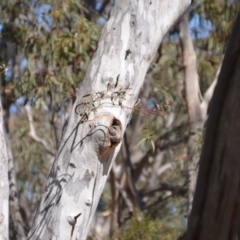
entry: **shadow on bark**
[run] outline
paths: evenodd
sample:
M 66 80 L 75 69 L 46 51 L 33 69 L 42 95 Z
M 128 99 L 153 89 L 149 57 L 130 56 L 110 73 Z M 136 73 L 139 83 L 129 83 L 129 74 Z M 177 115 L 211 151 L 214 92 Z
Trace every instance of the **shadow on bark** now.
M 89 185 L 90 181 L 96 177 L 94 172 L 88 169 L 84 170 L 85 172 L 82 177 L 78 172 L 74 171 L 79 167 L 71 156 L 76 150 L 81 159 L 81 155 L 82 149 L 86 147 L 86 143 L 95 146 L 90 148 L 97 153 L 97 158 L 101 165 L 108 161 L 108 155 L 118 144 L 121 140 L 121 124 L 119 120 L 113 117 L 110 127 L 104 124 L 91 125 L 91 121 L 83 122 L 79 121 L 75 127 L 68 136 L 62 143 L 51 170 L 49 174 L 48 181 L 44 190 L 40 205 L 35 217 L 33 227 L 29 235 L 29 239 L 33 238 L 36 239 L 42 239 L 45 229 L 49 232 L 54 231 L 50 229 L 54 223 L 55 226 L 57 219 L 54 219 L 56 207 L 61 207 L 61 201 L 63 190 L 67 191 L 66 186 L 69 184 L 71 189 L 78 188 L 73 193 L 69 192 L 69 196 L 73 195 L 76 201 L 79 199 L 82 191 L 85 187 L 90 188 Z M 90 129 L 80 140 L 78 135 L 84 133 L 85 129 L 90 126 Z M 68 173 L 70 168 L 72 168 L 73 172 L 72 174 Z M 101 175 L 107 175 L 107 171 L 103 171 Z M 81 212 L 76 218 L 81 216 Z M 94 195 L 94 188 L 92 193 Z M 77 186 L 73 185 L 77 183 Z

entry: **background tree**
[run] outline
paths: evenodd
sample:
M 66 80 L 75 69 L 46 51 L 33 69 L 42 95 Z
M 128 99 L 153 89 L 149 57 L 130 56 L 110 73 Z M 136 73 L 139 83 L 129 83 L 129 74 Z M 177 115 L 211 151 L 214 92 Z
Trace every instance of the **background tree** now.
M 89 11 L 88 5 L 83 2 L 79 4 L 74 1 L 51 1 L 47 4 L 43 1 L 17 1 L 1 1 L 1 55 L 1 69 L 6 72 L 2 75 L 2 97 L 5 120 L 14 160 L 14 169 L 16 174 L 19 202 L 11 211 L 10 239 L 20 239 L 14 223 L 14 209 L 19 209 L 25 231 L 28 232 L 52 161 L 60 142 L 64 123 L 68 117 L 77 93 L 76 87 L 86 73 L 86 68 L 96 47 L 99 32 L 102 27 L 101 23 L 105 21 L 111 4 L 96 2 L 96 7 Z M 187 190 L 188 180 L 187 167 L 189 160 L 187 149 L 188 135 L 189 137 L 187 110 L 184 94 L 182 52 L 179 43 L 177 24 L 164 39 L 148 71 L 144 85 L 139 96 L 141 100 L 135 108 L 126 132 L 126 142 L 115 162 L 96 213 L 91 236 L 105 239 L 110 233 L 126 239 L 139 233 L 139 228 L 146 230 L 147 237 L 142 233 L 142 239 L 150 238 L 155 239 L 157 234 L 163 239 L 174 239 L 186 229 Z M 224 52 L 224 46 L 239 5 L 234 1 L 202 1 L 193 4 L 188 15 L 190 32 L 196 56 L 200 90 L 204 94 L 215 78 Z M 201 130 L 196 136 L 195 146 L 196 154 L 200 151 L 202 141 Z M 98 13 L 99 6 L 105 6 L 104 16 Z
M 240 101 L 239 88 L 240 84 L 239 67 L 239 55 L 240 51 L 239 46 L 240 36 L 238 31 L 240 23 L 240 15 L 238 15 L 229 40 L 219 77 L 209 110 L 209 119 L 208 119 L 205 139 L 200 161 L 199 175 L 193 207 L 189 224 L 187 239 L 238 239 L 239 233 L 239 170 L 239 149 L 236 144 L 239 140 L 240 133 L 239 118 L 239 105 Z
M 115 1 L 110 17 L 103 29 L 97 50 L 89 66 L 82 84 L 78 91 L 76 100 L 73 106 L 63 137 L 48 178 L 44 192 L 41 197 L 40 205 L 32 228 L 28 236 L 33 239 L 52 238 L 64 239 L 71 238 L 86 239 L 91 222 L 108 175 L 112 165 L 120 148 L 120 143 L 127 124 L 130 119 L 132 110 L 136 104 L 137 98 L 147 70 L 154 56 L 161 41 L 169 29 L 188 8 L 190 1 L 184 1 L 180 6 L 173 1 L 170 9 L 166 2 L 154 1 L 147 2 L 143 1 Z

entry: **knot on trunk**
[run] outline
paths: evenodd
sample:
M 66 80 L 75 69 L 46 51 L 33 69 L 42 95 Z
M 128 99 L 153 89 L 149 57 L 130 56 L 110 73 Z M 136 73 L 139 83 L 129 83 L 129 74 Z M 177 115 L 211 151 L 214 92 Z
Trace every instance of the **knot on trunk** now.
M 121 142 L 122 138 L 122 125 L 119 119 L 118 119 L 110 113 L 101 113 L 94 118 L 94 128 L 92 129 L 97 129 L 98 130 L 94 131 L 94 136 L 96 151 L 97 151 L 100 158 L 101 159 L 106 158 L 114 148 Z

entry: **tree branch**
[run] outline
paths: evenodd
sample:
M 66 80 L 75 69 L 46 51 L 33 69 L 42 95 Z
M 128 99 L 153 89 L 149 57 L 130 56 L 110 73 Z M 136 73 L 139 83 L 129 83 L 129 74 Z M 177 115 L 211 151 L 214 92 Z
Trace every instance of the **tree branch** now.
M 112 233 L 118 229 L 118 224 L 119 200 L 119 188 L 117 188 L 116 183 L 117 182 L 115 170 L 115 162 L 112 169 L 111 168 L 110 177 L 111 194 L 112 196 L 112 213 L 111 217 L 112 221 L 110 223 L 110 235 L 112 235 Z
M 164 144 L 161 143 L 162 140 L 167 138 L 172 134 L 177 131 L 180 131 L 186 127 L 186 124 L 184 123 L 163 134 L 158 136 L 155 140 L 154 142 L 155 146 L 155 148 L 161 150 L 159 151 L 163 151 L 169 148 L 169 147 L 176 146 L 187 141 L 187 136 L 185 136 L 181 139 L 174 141 L 170 141 Z M 141 173 L 143 168 L 147 165 L 149 156 L 153 155 L 152 150 L 150 149 L 141 157 L 141 161 L 140 159 L 134 170 L 134 177 L 135 181 L 137 181 Z M 155 153 L 153 154 L 156 154 L 156 150 Z
M 27 105 L 25 107 L 27 113 L 29 124 L 30 129 L 29 136 L 31 136 L 36 142 L 41 143 L 44 147 L 47 153 L 51 155 L 51 156 L 55 156 L 55 154 L 54 154 L 49 146 L 49 144 L 44 139 L 39 137 L 36 132 L 34 125 L 32 111 L 31 106 Z
M 195 53 L 193 43 L 190 34 L 188 19 L 188 15 L 186 14 L 185 14 L 180 22 L 179 26 L 180 30 L 180 43 L 182 50 L 183 59 L 184 73 L 185 95 L 185 99 L 187 104 L 189 120 L 190 124 L 196 124 L 201 121 L 201 108 L 200 110 L 201 98 L 198 77 L 197 68 L 196 55 Z
M 126 133 L 124 135 L 124 143 L 122 147 L 123 149 L 124 155 L 123 153 L 125 160 L 125 164 L 127 179 L 128 184 L 133 196 L 137 207 L 141 210 L 142 208 L 142 202 L 138 192 L 135 185 L 133 174 L 133 167 L 131 162 L 131 158 L 130 154 L 129 147 L 127 140 Z
M 187 192 L 187 191 L 186 187 L 178 186 L 174 186 L 167 183 L 161 183 L 159 187 L 149 190 L 145 192 L 144 191 L 140 193 L 144 196 L 148 196 L 154 194 L 155 192 L 162 191 L 170 191 L 174 194 L 180 195 L 181 196 L 185 196 Z
M 210 101 L 213 95 L 214 90 L 216 86 L 219 75 L 222 65 L 222 63 L 221 63 L 218 68 L 215 78 L 205 93 L 202 101 L 200 106 L 202 114 L 202 120 L 205 122 L 207 118 L 207 112 Z
M 188 182 L 188 213 L 190 213 L 195 189 L 197 173 L 199 157 L 197 145 L 197 135 L 201 132 L 203 124 L 202 117 L 202 112 L 200 107 L 201 103 L 200 95 L 200 91 L 198 79 L 197 66 L 196 56 L 193 44 L 190 33 L 188 20 L 188 16 L 189 15 L 185 14 L 180 22 L 179 26 L 180 30 L 180 43 L 182 51 L 182 55 L 184 70 L 185 99 L 187 105 L 188 115 L 189 128 L 188 147 L 188 158 L 187 162 Z

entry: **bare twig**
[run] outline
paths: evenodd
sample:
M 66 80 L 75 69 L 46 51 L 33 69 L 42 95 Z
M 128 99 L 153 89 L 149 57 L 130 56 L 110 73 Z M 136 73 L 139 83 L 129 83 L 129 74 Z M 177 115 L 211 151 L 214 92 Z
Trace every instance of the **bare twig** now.
M 179 186 L 175 186 L 165 183 L 161 183 L 159 187 L 152 189 L 149 190 L 145 192 L 142 192 L 143 197 L 144 196 L 148 196 L 154 194 L 155 192 L 162 191 L 167 191 L 174 192 L 172 193 L 178 195 L 183 196 L 185 195 L 187 191 L 186 187 Z
M 126 189 L 125 191 L 125 189 L 127 185 L 127 176 L 126 171 L 122 171 L 122 175 L 120 181 L 117 181 L 116 179 L 116 186 L 118 190 L 121 194 L 119 196 L 119 203 L 118 218 L 118 222 L 120 227 L 122 223 L 123 223 L 133 215 L 134 208 L 133 201 L 132 203 L 133 199 L 132 200 L 130 195 L 129 197 Z M 128 209 L 128 213 L 129 213 L 127 217 L 122 216 L 123 210 L 123 206 L 126 205 Z
M 176 146 L 187 141 L 187 136 L 185 136 L 181 139 L 174 141 L 170 141 L 164 144 L 161 144 L 161 140 L 168 138 L 169 138 L 170 135 L 177 131 L 184 129 L 186 126 L 186 124 L 184 123 L 180 125 L 163 134 L 157 137 L 154 142 L 155 146 L 155 148 L 160 150 L 161 151 L 168 149 L 170 147 Z M 135 181 L 137 181 L 141 173 L 143 168 L 147 165 L 149 156 L 151 155 L 155 155 L 156 153 L 157 152 L 153 153 L 151 149 L 145 153 L 141 158 L 134 171 L 134 177 Z
M 171 168 L 173 167 L 171 163 L 167 163 L 165 164 L 157 170 L 157 175 L 158 177 L 163 174 L 163 173 L 169 169 L 173 169 Z
M 133 204 L 132 203 L 128 196 L 126 191 L 122 188 L 120 184 L 116 181 L 116 185 L 120 192 L 123 199 L 126 204 L 127 208 L 128 206 L 129 215 L 122 220 L 121 223 L 125 222 L 128 219 L 132 217 L 134 210 Z
M 187 123 L 183 123 L 177 126 L 163 134 L 158 134 L 160 135 L 156 137 L 154 141 L 155 147 L 157 146 L 157 147 L 161 146 L 161 141 L 168 138 L 174 133 L 178 131 L 180 131 L 186 128 L 187 127 Z M 149 156 L 149 154 L 151 151 L 150 149 L 147 153 L 139 152 L 141 151 L 136 151 L 131 157 L 133 164 L 138 166 L 146 156 Z M 147 163 L 142 163 L 145 164 Z
M 138 192 L 135 185 L 133 175 L 133 167 L 131 162 L 131 158 L 126 133 L 124 135 L 124 145 L 122 146 L 123 148 L 123 153 L 125 160 L 126 165 L 124 166 L 126 167 L 127 181 L 132 194 L 136 203 L 136 205 L 141 211 L 142 207 L 142 202 Z
M 102 3 L 102 5 L 99 10 L 99 13 L 102 14 L 107 6 L 107 5 L 111 4 L 110 1 L 111 0 L 104 0 Z
M 116 177 L 115 168 L 115 164 L 114 162 L 113 167 L 110 172 L 110 184 L 111 188 L 112 202 L 112 220 L 110 224 L 111 224 L 110 229 L 110 236 L 118 227 L 118 220 L 119 202 L 119 190 L 116 186 Z
M 167 191 L 165 195 L 164 193 L 164 196 L 157 197 L 159 198 L 154 202 L 150 204 L 149 205 L 144 207 L 144 210 L 151 208 L 156 207 L 160 204 L 167 200 L 169 198 L 173 196 L 173 193 L 169 191 L 168 192 Z
M 139 130 L 141 127 L 142 122 L 144 117 L 143 115 L 139 113 L 137 118 L 133 132 L 132 131 L 132 136 L 129 142 L 130 143 L 130 147 L 129 147 L 131 150 L 136 143 L 136 139 L 138 138 L 139 134 Z M 147 99 L 148 99 L 151 89 L 151 81 L 152 75 L 146 77 L 146 81 L 143 94 L 142 95 L 141 101 L 143 108 L 146 108 Z

